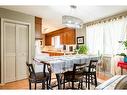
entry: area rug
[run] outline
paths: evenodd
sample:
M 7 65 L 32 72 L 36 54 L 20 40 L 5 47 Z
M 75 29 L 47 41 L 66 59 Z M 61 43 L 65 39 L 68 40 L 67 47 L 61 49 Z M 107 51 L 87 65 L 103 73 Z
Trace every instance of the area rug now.
M 86 88 L 86 84 L 87 83 L 83 82 L 83 88 L 82 89 L 78 89 L 78 84 L 80 83 L 76 82 L 74 84 L 74 88 L 76 89 L 72 89 L 71 86 L 72 86 L 71 82 L 67 82 L 69 83 L 65 83 L 65 89 L 63 89 L 63 83 L 61 86 L 62 89 L 60 90 L 88 90 L 87 86 Z M 58 90 L 57 81 L 52 81 L 51 86 L 52 86 L 52 90 Z M 38 84 L 37 85 L 37 90 L 47 90 L 45 89 L 40 88 L 42 87 L 42 84 L 40 83 Z M 93 84 L 90 85 L 90 90 L 95 90 L 95 85 Z M 101 84 L 102 82 L 99 78 L 98 81 L 97 85 Z M 34 89 L 34 84 L 32 84 L 32 88 Z

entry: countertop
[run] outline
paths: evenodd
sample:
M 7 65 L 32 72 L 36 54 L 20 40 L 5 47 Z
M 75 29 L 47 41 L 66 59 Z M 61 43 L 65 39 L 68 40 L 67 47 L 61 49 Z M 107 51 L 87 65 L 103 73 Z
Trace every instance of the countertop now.
M 76 52 L 71 52 L 67 51 L 63 52 L 65 51 L 43 51 L 41 52 L 53 53 L 61 53 L 72 54 Z

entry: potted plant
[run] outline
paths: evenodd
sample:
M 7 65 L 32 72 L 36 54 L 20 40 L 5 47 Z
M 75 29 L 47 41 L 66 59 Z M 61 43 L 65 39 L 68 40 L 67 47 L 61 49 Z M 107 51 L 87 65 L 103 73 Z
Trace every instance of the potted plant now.
M 88 50 L 88 47 L 84 44 L 82 45 L 80 45 L 78 51 L 79 54 L 87 54 Z
M 127 63 L 127 54 L 125 53 L 120 53 L 122 54 L 117 54 L 124 57 L 124 62 Z M 127 40 L 125 41 L 123 41 L 122 44 L 124 45 L 124 49 L 127 50 Z M 126 52 L 127 52 L 127 51 L 126 50 Z

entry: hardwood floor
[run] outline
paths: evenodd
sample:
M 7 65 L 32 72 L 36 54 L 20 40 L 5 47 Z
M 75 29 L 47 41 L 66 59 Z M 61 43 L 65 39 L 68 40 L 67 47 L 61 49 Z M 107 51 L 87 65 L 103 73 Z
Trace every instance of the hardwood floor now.
M 2 89 L 5 90 L 3 89 L 12 90 L 20 89 L 25 90 L 29 89 L 28 80 L 26 79 L 18 81 L 8 83 L 4 85 L 1 85 L 0 87 L 1 91 Z M 102 73 L 97 73 L 98 82 L 99 81 L 102 83 L 107 80 L 109 79 L 109 77 Z

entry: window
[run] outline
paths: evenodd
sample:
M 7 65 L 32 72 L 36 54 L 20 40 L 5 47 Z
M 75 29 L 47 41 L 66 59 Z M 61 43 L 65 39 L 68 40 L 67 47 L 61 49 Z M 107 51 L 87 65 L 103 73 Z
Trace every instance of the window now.
M 54 46 L 56 48 L 60 48 L 60 36 L 55 36 L 53 37 L 52 38 L 52 46 Z
M 97 53 L 106 54 L 110 54 L 114 55 L 119 53 L 124 52 L 124 51 L 123 47 L 121 43 L 118 42 L 121 41 L 125 41 L 126 39 L 127 23 L 127 17 L 125 18 L 120 19 L 116 20 L 113 20 L 109 22 L 101 23 L 95 25 L 89 26 L 86 28 L 86 36 L 87 44 L 89 48 L 89 53 L 94 54 L 99 54 Z

